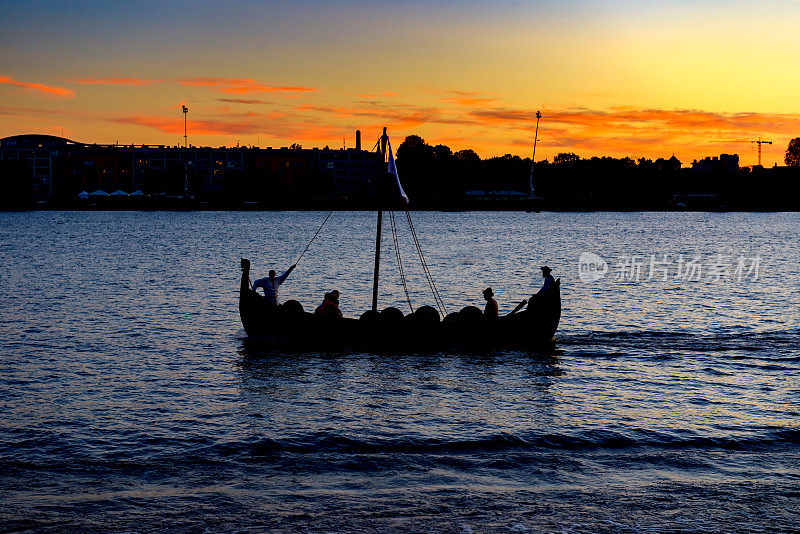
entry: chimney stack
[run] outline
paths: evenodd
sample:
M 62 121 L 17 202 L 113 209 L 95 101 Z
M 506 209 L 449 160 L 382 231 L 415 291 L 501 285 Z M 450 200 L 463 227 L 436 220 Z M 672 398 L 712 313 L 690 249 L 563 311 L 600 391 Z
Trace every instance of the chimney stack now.
M 355 149 L 357 150 L 361 150 L 361 134 L 360 130 L 356 130 L 356 142 Z

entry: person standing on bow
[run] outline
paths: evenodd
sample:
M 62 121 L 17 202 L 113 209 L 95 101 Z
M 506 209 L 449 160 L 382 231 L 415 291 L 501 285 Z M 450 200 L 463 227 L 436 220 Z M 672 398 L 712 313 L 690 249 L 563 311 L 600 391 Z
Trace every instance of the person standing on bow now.
M 264 294 L 270 306 L 277 306 L 277 296 L 278 288 L 287 278 L 292 271 L 296 268 L 296 264 L 293 264 L 289 269 L 277 278 L 275 270 L 270 270 L 267 277 L 259 279 L 254 282 L 252 287 L 254 291 L 259 287 L 263 288 Z

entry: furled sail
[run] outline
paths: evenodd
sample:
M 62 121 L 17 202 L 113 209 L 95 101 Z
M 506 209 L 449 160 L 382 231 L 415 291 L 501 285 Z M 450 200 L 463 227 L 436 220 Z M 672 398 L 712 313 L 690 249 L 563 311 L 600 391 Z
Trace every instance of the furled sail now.
M 409 201 L 409 199 L 403 188 L 399 179 L 399 175 L 396 167 L 391 146 L 389 144 L 388 151 L 388 171 L 394 178 L 400 195 L 404 200 L 407 204 Z

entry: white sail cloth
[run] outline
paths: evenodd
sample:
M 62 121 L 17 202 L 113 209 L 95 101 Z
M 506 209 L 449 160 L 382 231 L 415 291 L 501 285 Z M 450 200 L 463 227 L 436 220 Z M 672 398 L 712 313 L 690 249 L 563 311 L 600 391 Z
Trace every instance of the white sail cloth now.
M 388 161 L 388 172 L 394 176 L 399 193 L 406 203 L 408 203 L 409 199 L 402 186 L 399 179 L 399 175 L 396 167 L 391 146 L 389 144 Z

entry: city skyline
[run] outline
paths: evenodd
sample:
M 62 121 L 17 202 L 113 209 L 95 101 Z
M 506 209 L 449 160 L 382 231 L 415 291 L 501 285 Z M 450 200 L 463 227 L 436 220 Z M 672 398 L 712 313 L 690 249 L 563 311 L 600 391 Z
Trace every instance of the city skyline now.
M 774 141 L 763 147 L 763 165 L 782 164 L 787 141 L 800 135 L 800 114 L 792 101 L 800 86 L 800 75 L 785 59 L 799 51 L 794 29 L 800 21 L 800 2 L 784 0 L 754 3 L 735 1 L 722 6 L 706 2 L 565 2 L 554 5 L 543 2 L 502 3 L 486 7 L 476 2 L 419 2 L 403 5 L 385 2 L 215 3 L 205 2 L 163 5 L 149 2 L 104 4 L 47 2 L 0 5 L 3 65 L 0 69 L 0 137 L 30 133 L 57 135 L 88 143 L 183 144 L 183 104 L 189 107 L 189 142 L 196 145 L 324 146 L 353 146 L 353 130 L 361 129 L 366 143 L 386 125 L 397 144 L 407 135 L 418 134 L 431 144 L 445 144 L 456 150 L 472 147 L 483 158 L 509 153 L 529 158 L 538 109 L 543 113 L 536 159 L 550 158 L 563 151 L 583 156 L 677 157 L 685 162 L 725 152 L 740 154 L 743 166 L 757 163 L 756 138 Z

